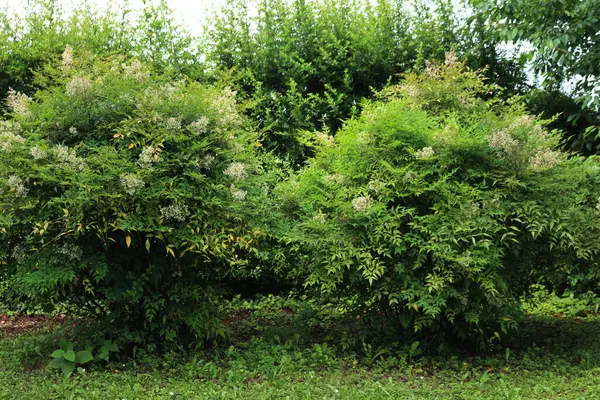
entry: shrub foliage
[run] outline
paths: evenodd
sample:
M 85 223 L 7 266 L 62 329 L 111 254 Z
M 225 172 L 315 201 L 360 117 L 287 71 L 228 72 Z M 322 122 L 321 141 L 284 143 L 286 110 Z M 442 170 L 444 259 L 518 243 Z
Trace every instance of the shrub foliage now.
M 302 172 L 279 188 L 283 206 L 290 223 L 283 236 L 288 243 L 291 273 L 316 291 L 347 300 L 353 310 L 396 316 L 400 326 L 419 332 L 453 331 L 458 337 L 477 339 L 484 343 L 515 327 L 520 315 L 519 296 L 536 281 L 564 283 L 568 275 L 588 279 L 598 276 L 598 204 L 600 171 L 596 160 L 567 155 L 554 149 L 559 139 L 556 133 L 547 131 L 540 120 L 523 113 L 522 107 L 481 98 L 494 89 L 483 82 L 478 72 L 467 72 L 451 53 L 443 65 L 430 64 L 423 75 L 408 74 L 402 83 L 378 93 L 381 100 L 367 103 L 360 118 L 349 122 L 332 140 L 316 136 L 317 155 Z
M 203 337 L 222 333 L 217 318 L 221 279 L 246 273 L 248 253 L 253 253 L 260 231 L 252 226 L 252 212 L 262 206 L 251 207 L 252 199 L 264 192 L 260 184 L 260 167 L 248 145 L 252 138 L 245 128 L 245 121 L 237 112 L 234 94 L 228 87 L 222 90 L 184 81 L 169 81 L 153 75 L 138 61 L 121 59 L 97 60 L 77 55 L 68 47 L 59 68 L 49 69 L 40 84 L 47 86 L 32 99 L 13 91 L 7 99 L 13 117 L 0 123 L 0 179 L 2 186 L 0 193 L 0 261 L 12 272 L 11 286 L 33 298 L 70 301 L 91 312 L 109 315 L 110 322 L 132 329 L 142 329 L 156 336 L 172 339 L 187 332 Z

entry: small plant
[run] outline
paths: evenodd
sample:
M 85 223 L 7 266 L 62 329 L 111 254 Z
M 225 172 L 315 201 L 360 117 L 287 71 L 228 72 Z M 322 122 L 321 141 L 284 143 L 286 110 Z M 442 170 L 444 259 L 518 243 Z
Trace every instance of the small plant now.
M 112 342 L 111 340 L 106 340 L 102 346 L 100 347 L 99 352 L 97 355 L 97 358 L 108 362 L 110 357 L 110 353 L 117 353 L 119 349 L 117 344 Z
M 68 377 L 73 373 L 77 365 L 83 365 L 93 360 L 94 358 L 91 352 L 91 348 L 87 348 L 86 350 L 75 351 L 73 343 L 64 339 L 61 339 L 60 344 L 60 348 L 54 351 L 51 355 L 53 358 L 47 366 L 48 369 L 60 369 L 64 376 Z

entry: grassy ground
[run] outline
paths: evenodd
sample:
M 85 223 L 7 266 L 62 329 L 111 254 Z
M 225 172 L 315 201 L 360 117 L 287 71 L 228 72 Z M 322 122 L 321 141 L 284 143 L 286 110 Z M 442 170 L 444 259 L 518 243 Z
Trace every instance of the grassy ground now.
M 433 354 L 425 356 L 410 346 L 387 346 L 345 342 L 343 333 L 338 337 L 327 320 L 298 309 L 264 307 L 240 309 L 231 319 L 233 334 L 230 341 L 204 350 L 188 350 L 186 354 L 171 353 L 158 358 L 145 355 L 115 361 L 107 365 L 88 366 L 87 371 L 66 379 L 43 368 L 60 337 L 68 335 L 69 323 L 43 324 L 39 331 L 3 329 L 0 350 L 0 399 L 318 399 L 600 399 L 600 319 L 597 315 L 578 316 L 555 312 L 556 307 L 549 306 L 543 312 L 530 316 L 520 332 L 518 338 L 506 347 L 499 347 L 485 354 L 445 350 L 442 356 Z

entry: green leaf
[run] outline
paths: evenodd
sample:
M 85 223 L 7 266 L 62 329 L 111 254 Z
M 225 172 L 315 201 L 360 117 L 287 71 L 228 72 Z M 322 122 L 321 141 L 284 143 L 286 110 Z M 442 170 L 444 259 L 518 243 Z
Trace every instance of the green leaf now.
M 69 342 L 65 339 L 63 339 L 65 338 L 61 339 L 59 343 L 60 349 L 61 349 L 66 352 L 67 351 L 68 351 L 67 347 Z
M 113 343 L 109 346 L 109 350 L 113 352 L 118 352 L 118 346 L 114 343 Z
M 93 356 L 90 351 L 85 350 L 81 350 L 83 351 L 78 351 L 75 356 L 75 362 L 81 364 L 89 362 L 93 360 Z
M 60 368 L 65 359 L 62 358 L 55 358 L 49 362 L 46 368 L 49 369 L 55 369 Z
M 148 253 L 150 253 L 150 243 L 148 238 L 145 243 L 145 246 Z
M 62 365 L 61 363 L 61 368 L 63 375 L 67 377 L 71 375 L 73 372 L 75 368 L 75 363 L 70 361 L 65 361 L 64 359 Z
M 64 359 L 68 361 L 74 362 L 75 360 L 75 352 L 71 350 L 72 351 L 67 351 L 64 355 Z
M 63 358 L 65 352 L 61 349 L 57 349 L 59 350 L 56 350 L 50 355 L 54 358 Z

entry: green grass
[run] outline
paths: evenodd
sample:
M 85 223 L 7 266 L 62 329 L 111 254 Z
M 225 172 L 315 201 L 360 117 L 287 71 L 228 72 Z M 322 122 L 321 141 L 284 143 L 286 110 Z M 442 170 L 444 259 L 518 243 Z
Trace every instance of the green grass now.
M 68 325 L 13 337 L 3 337 L 0 348 L 0 399 L 316 399 L 600 399 L 600 318 L 595 315 L 580 316 L 550 315 L 533 315 L 527 320 L 516 338 L 510 344 L 482 353 L 446 349 L 441 355 L 430 352 L 425 356 L 408 352 L 409 345 L 359 344 L 343 343 L 343 332 L 348 326 L 331 327 L 335 324 L 300 307 L 292 312 L 282 308 L 275 310 L 270 304 L 251 313 L 242 307 L 231 322 L 232 334 L 230 342 L 217 344 L 204 350 L 171 351 L 159 357 L 142 354 L 109 364 L 88 366 L 88 371 L 66 378 L 42 368 L 60 338 L 67 335 Z

